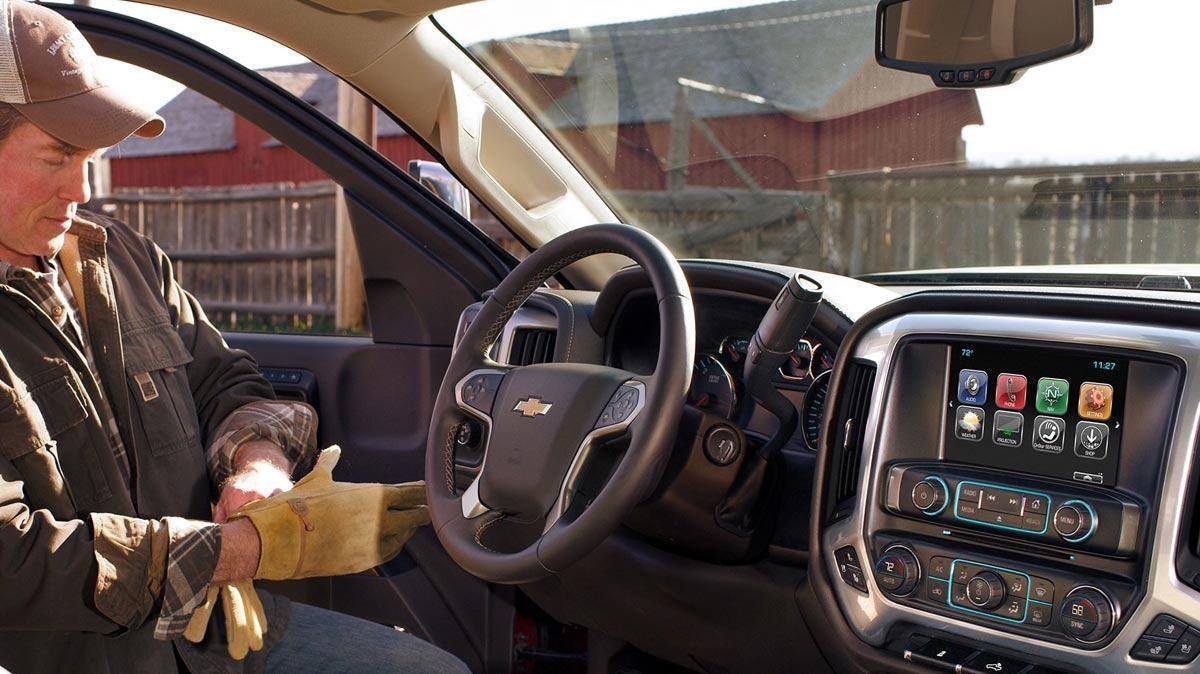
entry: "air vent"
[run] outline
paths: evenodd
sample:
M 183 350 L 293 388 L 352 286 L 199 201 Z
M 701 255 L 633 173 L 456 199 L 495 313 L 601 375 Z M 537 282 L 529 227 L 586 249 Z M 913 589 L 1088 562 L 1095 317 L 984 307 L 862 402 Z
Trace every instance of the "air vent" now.
M 833 519 L 844 517 L 853 503 L 848 503 L 857 494 L 859 469 L 861 458 L 865 423 L 870 406 L 875 374 L 875 367 L 852 361 L 847 367 L 844 387 L 841 395 L 835 428 L 836 436 L 834 468 L 836 472 L 834 512 Z
M 512 345 L 509 354 L 509 364 L 520 366 L 549 362 L 553 361 L 556 338 L 556 330 L 536 328 L 517 328 L 514 333 Z

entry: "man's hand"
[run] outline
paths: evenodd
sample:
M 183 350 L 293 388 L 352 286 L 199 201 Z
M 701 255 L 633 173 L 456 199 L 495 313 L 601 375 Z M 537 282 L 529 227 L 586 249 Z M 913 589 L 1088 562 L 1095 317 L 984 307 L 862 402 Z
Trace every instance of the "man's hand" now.
M 238 449 L 234 462 L 235 469 L 233 474 L 225 483 L 213 512 L 213 522 L 222 523 L 245 504 L 289 490 L 293 485 L 290 475 L 290 466 L 281 448 L 268 441 L 253 441 L 245 444 Z
M 393 558 L 419 527 L 429 522 L 423 482 L 394 485 L 367 483 L 345 483 L 332 481 L 332 471 L 340 456 L 340 450 L 335 446 L 323 450 L 311 473 L 304 477 L 290 491 L 249 504 L 238 511 L 224 528 L 250 521 L 261 542 L 261 550 L 255 578 L 275 580 L 342 575 L 359 572 L 381 564 Z

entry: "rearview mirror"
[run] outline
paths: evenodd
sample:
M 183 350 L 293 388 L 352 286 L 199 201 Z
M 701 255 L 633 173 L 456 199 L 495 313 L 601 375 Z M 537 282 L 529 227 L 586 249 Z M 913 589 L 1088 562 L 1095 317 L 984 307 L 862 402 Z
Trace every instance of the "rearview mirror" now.
M 876 40 L 876 60 L 884 67 L 930 75 L 938 87 L 979 87 L 1009 84 L 1022 69 L 1082 51 L 1091 45 L 1093 0 L 881 0 L 877 11 Z

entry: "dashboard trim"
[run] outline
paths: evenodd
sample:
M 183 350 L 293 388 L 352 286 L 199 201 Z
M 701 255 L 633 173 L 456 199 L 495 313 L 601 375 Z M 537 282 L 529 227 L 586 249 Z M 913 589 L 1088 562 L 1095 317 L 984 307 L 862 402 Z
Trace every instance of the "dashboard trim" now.
M 872 592 L 866 597 L 838 582 L 833 551 L 852 544 L 862 559 L 870 559 L 866 543 L 866 516 L 886 474 L 881 475 L 880 422 L 894 373 L 894 359 L 898 345 L 907 337 L 929 335 L 971 338 L 996 337 L 1051 344 L 1112 348 L 1149 353 L 1158 361 L 1166 354 L 1186 363 L 1200 362 L 1200 346 L 1192 331 L 1179 328 L 1098 320 L 1076 320 L 996 313 L 971 314 L 968 322 L 962 313 L 930 312 L 906 314 L 890 318 L 864 331 L 843 359 L 870 361 L 878 372 L 865 432 L 855 510 L 851 516 L 820 531 L 830 587 L 852 629 L 866 642 L 881 647 L 892 627 L 903 622 L 947 632 L 1049 660 L 1085 666 L 1095 672 L 1159 671 L 1178 666 L 1133 660 L 1128 653 L 1158 613 L 1200 615 L 1200 593 L 1183 583 L 1176 572 L 1174 551 L 1182 544 L 1180 526 L 1186 492 L 1194 461 L 1193 443 L 1200 418 L 1200 382 L 1185 377 L 1175 413 L 1175 429 L 1168 442 L 1164 478 L 1158 494 L 1159 512 L 1152 529 L 1146 593 L 1120 632 L 1107 646 L 1097 650 L 1086 650 L 1039 640 L 929 614 L 889 600 L 872 578 L 867 579 Z

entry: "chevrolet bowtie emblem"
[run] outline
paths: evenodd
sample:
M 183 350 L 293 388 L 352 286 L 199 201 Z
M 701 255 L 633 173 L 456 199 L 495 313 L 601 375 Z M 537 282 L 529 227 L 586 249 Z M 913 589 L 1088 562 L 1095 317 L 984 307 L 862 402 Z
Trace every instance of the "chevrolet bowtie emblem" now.
M 544 415 L 548 413 L 553 404 L 544 402 L 535 397 L 531 397 L 518 402 L 512 410 L 520 413 L 524 417 L 534 418 L 539 415 Z

